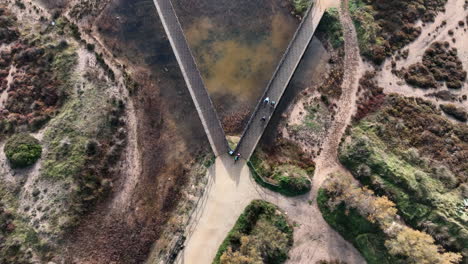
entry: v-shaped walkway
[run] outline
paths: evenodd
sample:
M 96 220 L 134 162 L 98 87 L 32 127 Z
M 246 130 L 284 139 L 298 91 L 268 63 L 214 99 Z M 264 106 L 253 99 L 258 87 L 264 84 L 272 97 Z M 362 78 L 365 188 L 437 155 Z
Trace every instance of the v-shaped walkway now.
M 235 151 L 241 154 L 243 158 L 248 159 L 252 154 L 274 112 L 274 108 L 262 104 L 264 98 L 268 97 L 278 105 L 299 63 L 307 48 L 324 13 L 324 8 L 321 7 L 321 0 L 317 0 L 307 12 L 282 58 L 270 82 L 265 90 L 264 95 L 259 101 L 246 127 L 239 143 Z M 171 0 L 154 0 L 155 5 L 187 85 L 199 115 L 214 153 L 217 156 L 221 155 L 229 150 L 224 131 L 220 122 L 189 47 L 182 28 L 174 9 Z M 262 120 L 263 116 L 267 120 Z

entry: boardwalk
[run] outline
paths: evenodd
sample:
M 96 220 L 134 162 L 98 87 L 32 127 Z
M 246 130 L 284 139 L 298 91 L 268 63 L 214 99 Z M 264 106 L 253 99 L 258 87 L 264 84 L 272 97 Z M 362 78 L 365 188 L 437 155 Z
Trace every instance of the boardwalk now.
M 299 63 L 307 48 L 324 13 L 324 8 L 320 6 L 321 1 L 318 0 L 308 12 L 299 26 L 294 36 L 276 70 L 256 108 L 252 115 L 237 147 L 236 152 L 240 152 L 243 158 L 249 159 L 256 147 L 268 123 L 274 112 L 274 108 L 263 103 L 264 98 L 269 97 L 270 101 L 275 101 L 277 105 L 285 91 Z M 262 117 L 266 117 L 266 120 L 262 121 Z
M 199 71 L 197 67 L 188 45 L 181 26 L 175 13 L 175 11 L 170 0 L 154 0 L 154 3 L 177 60 L 186 83 L 194 103 L 199 115 L 212 148 L 215 155 L 218 156 L 228 151 L 228 145 L 223 128 L 217 115 L 211 100 L 206 89 Z

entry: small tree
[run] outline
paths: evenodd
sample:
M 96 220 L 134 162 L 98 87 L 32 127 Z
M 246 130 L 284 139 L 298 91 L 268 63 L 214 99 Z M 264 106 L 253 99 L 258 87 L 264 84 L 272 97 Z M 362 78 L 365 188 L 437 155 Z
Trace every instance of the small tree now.
M 402 227 L 402 230 L 393 238 L 385 242 L 385 244 L 391 254 L 407 257 L 408 263 L 421 264 L 431 264 L 435 263 L 446 264 L 452 264 L 459 263 L 463 257 L 460 254 L 449 252 L 444 253 L 442 248 L 434 243 L 434 239 L 428 234 L 406 227 Z

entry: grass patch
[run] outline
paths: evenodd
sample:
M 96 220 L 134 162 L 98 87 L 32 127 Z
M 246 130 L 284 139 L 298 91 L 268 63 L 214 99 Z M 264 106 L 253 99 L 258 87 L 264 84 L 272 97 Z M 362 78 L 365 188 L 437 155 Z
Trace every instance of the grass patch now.
M 236 260 L 241 259 L 245 259 L 244 263 L 258 263 L 277 264 L 284 263 L 287 259 L 289 250 L 293 243 L 293 228 L 288 222 L 285 216 L 276 206 L 265 201 L 255 200 L 247 207 L 238 219 L 235 225 L 229 233 L 219 248 L 215 258 L 212 264 L 229 263 L 237 263 Z

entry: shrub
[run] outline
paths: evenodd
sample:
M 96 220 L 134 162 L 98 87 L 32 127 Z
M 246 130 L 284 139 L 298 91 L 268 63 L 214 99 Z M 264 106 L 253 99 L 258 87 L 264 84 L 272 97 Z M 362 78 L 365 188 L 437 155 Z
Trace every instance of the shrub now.
M 94 51 L 95 49 L 95 45 L 90 43 L 87 43 L 86 46 L 87 50 L 90 51 Z
M 441 104 L 440 107 L 447 115 L 449 115 L 462 122 L 466 122 L 468 119 L 468 115 L 466 111 L 464 111 L 464 109 L 458 107 L 452 104 Z
M 277 168 L 273 176 L 273 178 L 277 180 L 279 184 L 280 188 L 290 191 L 292 193 L 301 194 L 305 193 L 309 191 L 311 187 L 311 183 L 305 171 L 297 167 L 289 165 L 281 166 Z
M 27 134 L 18 134 L 9 138 L 4 147 L 4 151 L 13 168 L 24 168 L 29 166 L 35 163 L 40 157 L 42 152 L 42 148 L 38 140 L 31 136 Z
M 318 27 L 317 32 L 324 33 L 332 46 L 332 47 L 336 49 L 342 47 L 344 43 L 343 31 L 339 19 L 338 9 L 334 8 L 330 8 L 325 12 L 321 21 Z
M 330 196 L 325 189 L 320 189 L 317 199 L 317 203 L 322 215 L 326 222 L 342 236 L 353 244 L 366 260 L 370 264 L 388 264 L 401 263 L 398 259 L 390 255 L 385 246 L 385 235 L 380 229 L 377 224 L 371 222 L 360 214 L 355 208 L 347 209 L 345 204 L 343 203 L 331 208 L 328 204 L 331 197 Z
M 303 15 L 304 15 L 308 8 L 310 4 L 310 0 L 292 0 L 292 5 L 295 13 L 302 16 Z
M 219 248 L 213 264 L 242 263 L 266 263 L 277 264 L 284 263 L 287 258 L 289 250 L 293 242 L 293 228 L 287 221 L 286 217 L 282 214 L 276 206 L 267 202 L 259 200 L 254 200 L 243 212 L 230 232 Z

